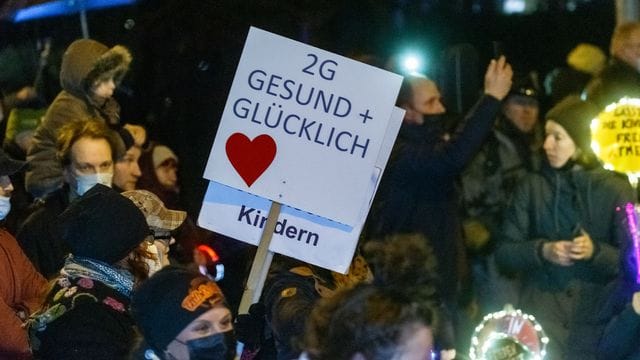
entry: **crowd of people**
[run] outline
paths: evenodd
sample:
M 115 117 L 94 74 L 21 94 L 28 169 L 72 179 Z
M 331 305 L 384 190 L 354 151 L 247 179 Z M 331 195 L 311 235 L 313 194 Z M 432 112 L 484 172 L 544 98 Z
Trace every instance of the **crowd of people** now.
M 549 340 L 540 344 L 549 359 L 633 359 L 640 355 L 640 289 L 636 255 L 628 212 L 638 199 L 625 174 L 606 170 L 591 149 L 590 122 L 605 106 L 624 97 L 640 97 L 640 22 L 618 25 L 611 40 L 610 59 L 594 45 L 580 44 L 567 56 L 567 66 L 550 72 L 543 89 L 532 77 L 513 68 L 504 56 L 490 60 L 477 103 L 462 118 L 452 120 L 436 82 L 422 75 L 405 76 L 396 105 L 407 111 L 349 271 L 344 275 L 282 256 L 275 256 L 260 302 L 252 305 L 247 314 L 238 314 L 239 297 L 250 263 L 230 264 L 242 258 L 216 248 L 221 237 L 199 228 L 180 202 L 179 158 L 170 147 L 148 138 L 145 126 L 123 122 L 114 93 L 134 57 L 123 45 L 110 47 L 89 38 L 75 41 L 64 52 L 60 74 L 61 91 L 41 118 L 17 119 L 13 112 L 34 95 L 28 88 L 4 98 L 1 109 L 9 124 L 0 154 L 0 218 L 5 222 L 0 234 L 0 359 L 346 359 L 465 359 L 473 328 L 484 314 L 501 311 L 507 304 L 535 316 Z M 516 359 L 495 348 L 482 358 Z

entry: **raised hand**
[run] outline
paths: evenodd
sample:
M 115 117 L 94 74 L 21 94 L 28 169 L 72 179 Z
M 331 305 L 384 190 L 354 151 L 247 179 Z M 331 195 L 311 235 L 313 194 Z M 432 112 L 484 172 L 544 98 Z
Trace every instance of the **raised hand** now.
M 513 71 L 510 64 L 506 62 L 506 58 L 502 55 L 498 60 L 492 59 L 485 74 L 484 85 L 484 93 L 492 96 L 501 101 L 508 93 L 511 87 L 512 81 Z

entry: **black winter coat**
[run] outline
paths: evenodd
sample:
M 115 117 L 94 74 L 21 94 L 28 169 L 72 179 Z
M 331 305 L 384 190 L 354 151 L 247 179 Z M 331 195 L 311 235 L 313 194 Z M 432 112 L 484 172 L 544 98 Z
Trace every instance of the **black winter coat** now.
M 32 326 L 30 329 L 32 346 L 37 359 L 48 360 L 57 360 L 61 359 L 72 360 L 110 360 L 127 359 L 135 339 L 134 324 L 129 312 L 130 299 L 117 291 L 98 281 L 87 278 L 75 278 L 63 286 L 58 282 L 49 293 L 43 310 L 58 308 L 54 313 L 59 317 L 48 324 L 44 330 L 39 331 Z
M 64 243 L 58 228 L 58 216 L 69 206 L 69 192 L 68 185 L 55 191 L 48 196 L 43 204 L 39 205 L 20 227 L 16 237 L 23 250 L 35 267 L 45 278 L 50 279 L 56 276 L 64 264 L 64 260 L 69 251 L 68 247 Z
M 640 315 L 635 312 L 631 304 L 629 302 L 618 315 L 614 317 L 606 327 L 598 348 L 598 359 L 640 360 L 640 345 L 638 341 L 640 334 Z
M 550 338 L 549 351 L 551 359 L 593 359 L 604 321 L 597 316 L 605 298 L 605 286 L 613 281 L 619 270 L 619 247 L 629 240 L 625 220 L 625 204 L 634 202 L 634 194 L 628 182 L 623 176 L 600 169 L 584 170 L 576 166 L 571 169 L 559 170 L 551 169 L 547 164 L 541 173 L 530 174 L 516 189 L 505 217 L 502 236 L 496 252 L 496 261 L 507 270 L 519 272 L 522 277 L 522 285 L 520 309 L 536 317 Z M 542 258 L 541 249 L 546 241 L 571 240 L 580 234 L 581 229 L 589 234 L 594 243 L 594 254 L 590 260 L 578 261 L 571 266 L 561 266 L 553 264 Z
M 447 301 L 454 301 L 459 278 L 458 266 L 459 256 L 463 256 L 461 228 L 456 180 L 464 168 L 477 152 L 491 130 L 500 106 L 500 101 L 485 94 L 470 111 L 468 116 L 461 122 L 449 140 L 444 139 L 445 132 L 441 124 L 427 123 L 423 126 L 403 125 L 395 144 L 380 187 L 368 226 L 372 231 L 371 236 L 383 236 L 396 233 L 421 233 L 426 236 L 434 250 L 438 263 L 438 272 L 442 281 L 441 292 Z

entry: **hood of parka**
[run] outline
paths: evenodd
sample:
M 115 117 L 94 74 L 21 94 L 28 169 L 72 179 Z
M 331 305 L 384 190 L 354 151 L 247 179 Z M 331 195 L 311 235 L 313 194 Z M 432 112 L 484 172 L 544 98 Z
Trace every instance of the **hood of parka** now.
M 112 75 L 116 83 L 119 83 L 127 72 L 132 59 L 130 52 L 123 46 L 119 45 L 109 48 L 103 44 L 94 40 L 88 39 L 81 39 L 75 41 L 68 47 L 63 56 L 60 75 L 60 82 L 63 89 L 77 97 L 84 98 L 90 95 L 89 90 L 94 81 L 102 77 L 108 77 Z

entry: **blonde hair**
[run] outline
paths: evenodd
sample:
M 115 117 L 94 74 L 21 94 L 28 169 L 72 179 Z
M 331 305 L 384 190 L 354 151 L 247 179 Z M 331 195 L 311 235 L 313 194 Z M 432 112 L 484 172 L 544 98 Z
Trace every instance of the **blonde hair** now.
M 71 163 L 71 148 L 76 142 L 82 138 L 99 139 L 103 139 L 107 141 L 111 149 L 112 156 L 112 160 L 116 161 L 116 151 L 117 147 L 116 140 L 112 132 L 107 125 L 99 121 L 83 120 L 71 120 L 61 128 L 57 138 L 57 157 L 64 167 Z

